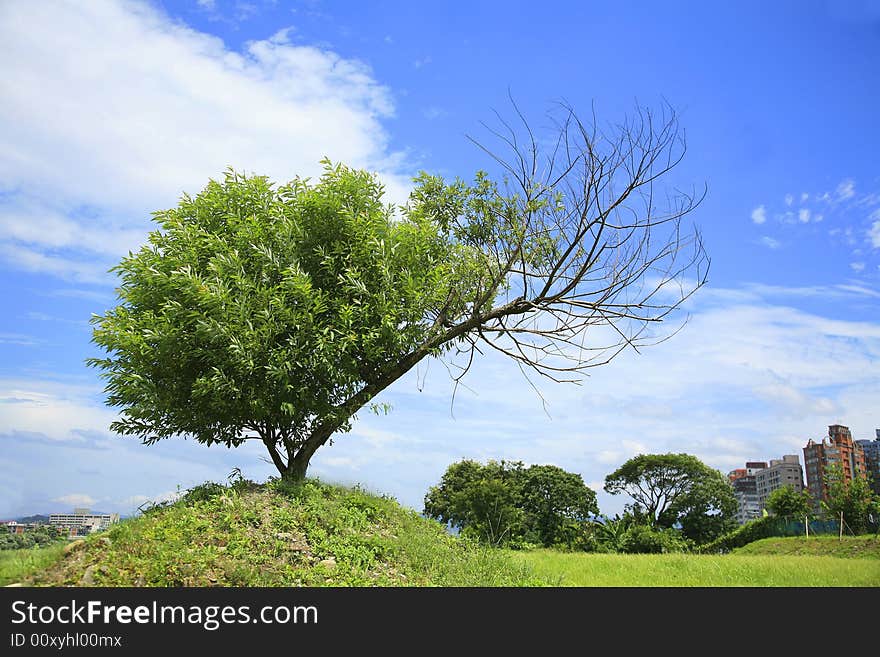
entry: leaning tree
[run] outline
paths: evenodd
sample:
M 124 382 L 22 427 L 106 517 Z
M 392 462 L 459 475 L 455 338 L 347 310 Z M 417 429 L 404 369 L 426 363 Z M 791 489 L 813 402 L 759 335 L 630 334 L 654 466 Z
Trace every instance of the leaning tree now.
M 706 281 L 708 260 L 698 231 L 682 224 L 703 195 L 658 189 L 658 184 L 683 158 L 686 146 L 674 111 L 637 108 L 634 116 L 608 129 L 579 117 L 569 106 L 556 113 L 552 140 L 534 133 L 515 105 L 516 122 L 490 129 L 499 147 L 477 143 L 499 166 L 496 180 L 481 170 L 471 183 L 421 173 L 404 207 L 386 204 L 381 183 L 367 172 L 326 161 L 320 179 L 297 178 L 284 185 L 230 171 L 194 197 L 185 194 L 177 207 L 153 214 L 159 226 L 140 250 L 127 256 L 113 269 L 120 277 L 118 306 L 93 319 L 93 341 L 105 349 L 105 357 L 88 359 L 106 380 L 107 403 L 121 410 L 111 429 L 149 444 L 175 435 L 234 448 L 251 439 L 262 442 L 283 478 L 302 479 L 315 452 L 336 434 L 350 430 L 354 415 L 426 357 L 452 362 L 456 385 L 467 372 L 476 354 L 492 349 L 511 358 L 523 372 L 576 383 L 589 368 L 607 363 L 619 352 L 664 340 L 684 323 L 660 324 Z

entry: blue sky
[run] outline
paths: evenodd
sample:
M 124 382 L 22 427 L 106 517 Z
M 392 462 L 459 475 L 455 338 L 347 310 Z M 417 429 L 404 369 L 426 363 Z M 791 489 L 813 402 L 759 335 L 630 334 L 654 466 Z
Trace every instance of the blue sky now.
M 628 501 L 601 493 L 604 476 L 637 452 L 689 452 L 725 472 L 745 462 L 796 454 L 834 422 L 849 425 L 857 438 L 872 438 L 880 422 L 880 134 L 875 123 L 880 102 L 880 4 L 873 2 L 684 3 L 492 2 L 471 3 L 238 1 L 39 3 L 12 0 L 0 4 L 0 379 L 0 517 L 64 510 L 75 505 L 122 513 L 205 480 L 223 480 L 234 467 L 258 481 L 273 473 L 258 448 L 211 448 L 176 439 L 148 447 L 108 432 L 115 413 L 102 404 L 102 383 L 83 361 L 96 354 L 87 321 L 114 304 L 112 264 L 146 239 L 152 211 L 174 206 L 182 192 L 194 193 L 229 166 L 281 180 L 317 173 L 323 156 L 378 172 L 394 202 L 405 200 L 412 176 L 420 170 L 467 178 L 493 165 L 465 136 L 488 137 L 479 124 L 509 110 L 508 91 L 537 126 L 555 101 L 564 100 L 584 113 L 594 104 L 600 121 L 616 122 L 637 103 L 656 108 L 665 100 L 678 110 L 688 141 L 687 157 L 668 179 L 675 186 L 708 185 L 708 197 L 694 214 L 713 262 L 708 284 L 688 303 L 691 321 L 674 339 L 639 354 L 625 353 L 578 386 L 540 384 L 547 410 L 514 365 L 494 356 L 480 360 L 451 407 L 451 384 L 442 363 L 426 364 L 382 395 L 394 408 L 385 418 L 363 414 L 350 432 L 316 454 L 310 474 L 393 495 L 414 509 L 450 463 L 463 457 L 553 463 L 580 474 L 598 492 L 601 511 L 613 515 Z

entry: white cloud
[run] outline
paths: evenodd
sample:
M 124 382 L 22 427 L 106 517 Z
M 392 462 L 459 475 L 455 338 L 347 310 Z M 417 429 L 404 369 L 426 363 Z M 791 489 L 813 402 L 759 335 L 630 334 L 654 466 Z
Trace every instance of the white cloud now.
M 781 246 L 781 242 L 775 239 L 768 236 L 762 236 L 759 240 L 760 244 L 766 247 L 774 250 L 779 248 Z
M 197 0 L 198 6 L 204 9 L 210 10 L 214 10 L 216 7 L 216 0 Z
M 867 232 L 868 239 L 871 244 L 873 248 L 880 248 L 880 220 L 873 222 L 871 228 Z
M 809 198 L 809 194 L 805 192 L 800 195 L 800 202 L 802 203 L 806 202 Z
M 848 179 L 843 181 L 837 186 L 836 192 L 838 200 L 846 200 L 852 198 L 855 194 L 855 185 L 854 180 Z
M 129 228 L 120 224 L 111 217 L 95 217 L 74 219 L 69 216 L 76 209 L 71 207 L 64 209 L 50 206 L 41 202 L 19 196 L 11 207 L 0 206 L 0 241 L 20 243 L 54 250 L 72 248 L 91 253 L 116 257 L 126 254 L 129 250 L 136 251 L 146 240 L 146 234 L 151 227 L 144 219 L 138 228 Z
M 414 68 L 418 69 L 423 67 L 431 63 L 432 63 L 432 59 L 429 55 L 424 57 L 413 61 Z
M 80 493 L 72 493 L 52 499 L 54 500 L 51 501 L 60 503 L 72 507 L 81 507 L 90 508 L 95 504 L 96 500 L 89 495 Z
M 31 248 L 15 244 L 6 244 L 0 243 L 0 260 L 21 270 L 54 275 L 65 280 L 87 283 L 111 285 L 112 281 L 107 274 L 108 267 L 93 261 L 86 261 L 76 258 L 45 254 Z
M 752 210 L 751 214 L 751 218 L 754 223 L 759 225 L 766 222 L 766 211 L 764 206 L 760 205 Z
M 827 397 L 814 397 L 790 385 L 780 382 L 776 382 L 757 387 L 754 392 L 763 399 L 773 404 L 779 414 L 798 417 L 811 416 L 825 416 L 831 414 L 836 414 L 840 413 L 840 407 L 833 401 Z
M 801 208 L 798 213 L 798 218 L 801 223 L 808 223 L 810 220 L 811 213 L 809 209 L 805 208 Z
M 269 176 L 277 182 L 319 174 L 322 157 L 379 172 L 393 202 L 403 202 L 408 195 L 409 177 L 401 174 L 401 154 L 390 153 L 382 120 L 393 115 L 392 93 L 375 79 L 368 65 L 324 49 L 289 43 L 286 31 L 247 44 L 242 52 L 231 51 L 220 39 L 189 28 L 142 2 L 39 3 L 14 1 L 0 3 L 0 56 L 8 65 L 0 82 L 0 187 L 12 191 L 0 207 L 1 256 L 12 266 L 93 282 L 96 273 L 61 248 L 111 257 L 137 247 L 150 225 L 148 213 L 175 205 L 183 192 L 196 193 L 228 167 Z
M 708 289 L 707 293 L 721 300 L 730 300 L 742 302 L 759 302 L 767 298 L 779 298 L 787 300 L 804 297 L 830 299 L 850 298 L 854 295 L 880 298 L 880 291 L 860 285 L 843 284 L 796 287 L 776 286 L 761 284 L 748 284 L 738 291 L 736 297 L 725 297 L 726 290 Z
M 89 442 L 83 435 L 109 435 L 109 425 L 117 416 L 116 412 L 95 402 L 100 389 L 95 386 L 86 386 L 60 383 L 47 380 L 0 379 L 0 437 L 19 433 L 42 436 L 49 440 L 81 444 Z
M 22 346 L 34 346 L 44 344 L 46 342 L 32 336 L 16 333 L 0 333 L 0 344 L 10 344 Z
M 851 262 L 850 266 L 852 270 L 858 273 L 862 272 L 865 268 L 865 263 L 863 262 Z
M 787 206 L 791 206 L 794 200 L 794 198 L 792 194 L 786 194 L 784 199 L 785 203 Z

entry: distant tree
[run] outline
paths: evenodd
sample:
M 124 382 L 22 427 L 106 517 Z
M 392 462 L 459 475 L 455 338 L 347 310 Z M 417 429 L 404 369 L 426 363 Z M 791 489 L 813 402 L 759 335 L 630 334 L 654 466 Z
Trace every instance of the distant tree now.
M 425 496 L 424 515 L 458 528 L 465 534 L 492 545 L 503 545 L 518 541 L 535 542 L 548 546 L 572 540 L 580 526 L 598 513 L 595 492 L 586 486 L 580 476 L 551 465 L 534 465 L 527 468 L 520 462 L 490 461 L 484 465 L 471 460 L 463 460 L 449 466 L 438 485 L 431 488 Z
M 669 453 L 642 455 L 631 458 L 614 472 L 606 476 L 604 490 L 611 494 L 625 493 L 633 499 L 650 526 L 660 528 L 679 528 L 685 537 L 697 543 L 707 542 L 731 529 L 737 506 L 731 485 L 721 473 L 707 466 L 693 455 Z
M 586 522 L 599 512 L 596 495 L 592 489 L 586 486 L 579 474 L 568 472 L 554 465 L 533 465 L 521 471 L 518 478 L 520 506 L 525 514 L 526 527 L 537 535 L 544 545 L 551 545 L 568 541 L 573 532 L 580 525 Z
M 351 428 L 355 414 L 365 407 L 388 410 L 374 399 L 426 358 L 449 357 L 456 385 L 477 355 L 489 349 L 506 355 L 524 371 L 558 381 L 580 381 L 590 368 L 605 364 L 626 348 L 639 349 L 668 337 L 682 325 L 662 325 L 707 278 L 708 260 L 699 234 L 682 223 L 703 197 L 695 192 L 664 192 L 658 183 L 684 158 L 685 143 L 673 110 L 655 113 L 639 107 L 634 116 L 606 129 L 561 105 L 550 140 L 534 134 L 517 109 L 515 125 L 502 119 L 497 150 L 478 143 L 502 170 L 498 181 L 479 170 L 471 183 L 423 173 L 416 178 L 408 202 L 395 210 L 374 174 L 326 161 L 319 180 L 298 177 L 283 185 L 231 171 L 193 197 L 184 194 L 177 207 L 153 213 L 158 226 L 141 249 L 128 255 L 113 269 L 120 277 L 119 304 L 93 320 L 93 340 L 107 355 L 89 360 L 106 380 L 107 403 L 121 412 L 111 429 L 149 444 L 175 437 L 191 438 L 202 444 L 236 447 L 249 440 L 263 444 L 283 479 L 302 479 L 316 450 Z
M 798 491 L 789 484 L 780 487 L 772 491 L 765 500 L 765 507 L 769 513 L 782 518 L 792 518 L 801 520 L 813 514 L 813 505 L 812 498 L 807 490 Z
M 855 534 L 865 533 L 869 528 L 872 516 L 877 523 L 880 513 L 880 501 L 871 489 L 868 480 L 857 476 L 846 482 L 841 466 L 833 464 L 826 469 L 825 480 L 827 491 L 827 498 L 820 503 L 826 517 L 839 520 L 842 514 L 847 528 Z

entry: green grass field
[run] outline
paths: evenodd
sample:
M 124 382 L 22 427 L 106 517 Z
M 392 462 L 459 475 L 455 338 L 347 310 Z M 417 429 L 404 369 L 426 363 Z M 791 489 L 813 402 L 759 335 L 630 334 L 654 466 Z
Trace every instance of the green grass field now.
M 737 553 L 725 555 L 701 555 L 679 554 L 645 555 L 566 553 L 548 550 L 513 553 L 514 558 L 533 569 L 536 575 L 561 586 L 605 587 L 880 587 L 880 559 L 788 554 Z M 770 541 L 789 541 L 793 539 L 766 539 Z M 770 551 L 772 547 L 764 546 L 763 550 Z
M 15 550 L 6 550 L 0 551 L 0 586 L 5 586 L 11 583 L 19 582 L 25 577 L 50 566 L 61 558 L 64 543 L 44 547 Z

